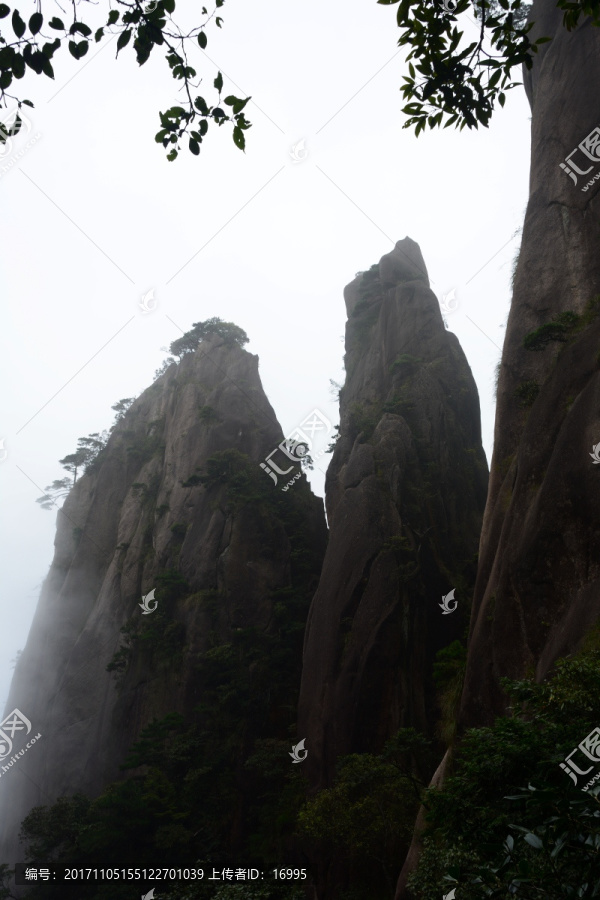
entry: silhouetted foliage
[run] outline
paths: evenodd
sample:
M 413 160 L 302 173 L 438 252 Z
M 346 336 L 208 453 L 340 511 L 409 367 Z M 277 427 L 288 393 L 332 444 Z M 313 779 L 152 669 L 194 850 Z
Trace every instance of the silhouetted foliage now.
M 176 363 L 175 358 L 170 356 L 165 360 L 163 361 L 159 367 L 155 371 L 154 376 L 154 380 L 155 380 L 162 376 L 168 369 L 172 365 Z
M 409 117 L 403 127 L 415 126 L 416 136 L 427 127 L 450 126 L 475 128 L 488 125 L 497 102 L 504 107 L 506 91 L 521 83 L 512 80 L 515 67 L 532 68 L 534 55 L 541 44 L 551 39 L 545 35 L 532 42 L 528 36 L 533 24 L 526 24 L 525 18 L 530 5 L 522 0 L 447 0 L 445 5 L 422 0 L 377 0 L 384 5 L 397 4 L 397 24 L 403 30 L 397 44 L 408 49 L 409 75 L 404 77 L 401 89 L 404 100 L 410 101 L 401 110 Z M 591 16 L 594 25 L 600 24 L 600 2 L 557 0 L 556 6 L 564 12 L 563 25 L 571 31 L 583 17 Z M 480 25 L 478 37 L 469 43 L 463 40 L 465 33 L 456 26 L 460 16 L 468 17 L 474 6 Z
M 249 339 L 245 331 L 233 323 L 224 321 L 216 317 L 200 322 L 194 323 L 192 329 L 170 344 L 169 352 L 179 357 L 195 351 L 203 339 L 210 335 L 215 334 L 223 338 L 226 343 L 235 344 L 241 347 L 248 343 Z
M 224 22 L 216 13 L 225 0 L 216 0 L 212 13 L 203 6 L 201 11 L 202 23 L 182 31 L 172 18 L 176 5 L 175 0 L 154 0 L 149 5 L 136 0 L 132 3 L 118 0 L 106 10 L 106 23 L 94 31 L 94 46 L 108 36 L 118 36 L 116 44 L 117 54 L 130 43 L 139 66 L 146 64 L 154 47 L 161 46 L 173 78 L 182 84 L 183 106 L 176 105 L 159 114 L 161 127 L 155 137 L 156 142 L 169 149 L 167 160 L 173 160 L 177 157 L 182 139 L 187 136 L 190 153 L 197 155 L 211 123 L 221 127 L 226 121 L 233 125 L 233 142 L 242 151 L 245 146 L 245 131 L 251 126 L 242 111 L 250 99 L 229 95 L 222 102 L 223 79 L 220 71 L 212 82 L 217 94 L 216 102 L 211 105 L 201 96 L 193 97 L 197 72 L 188 62 L 189 41 L 196 43 L 205 51 L 208 41 L 206 29 L 213 17 L 218 28 Z M 92 28 L 78 17 L 81 5 L 75 2 L 73 9 L 73 24 L 65 24 L 59 16 L 48 17 L 38 9 L 31 15 L 23 9 L 24 19 L 17 8 L 13 8 L 10 22 L 13 38 L 6 27 L 0 35 L 0 103 L 9 98 L 17 100 L 19 111 L 9 130 L 0 127 L 0 143 L 17 134 L 22 125 L 22 105 L 34 106 L 30 100 L 19 100 L 6 91 L 28 71 L 54 79 L 52 61 L 55 53 L 66 44 L 72 57 L 78 60 L 87 55 L 91 42 Z M 7 19 L 12 7 L 0 2 L 0 19 Z
M 81 471 L 86 471 L 92 464 L 106 445 L 108 435 L 106 431 L 101 433 L 93 433 L 87 437 L 78 439 L 76 452 L 67 456 L 58 462 L 72 475 L 72 480 L 66 477 L 55 481 L 45 488 L 46 493 L 35 501 L 44 509 L 52 509 L 56 504 L 56 500 L 68 495 L 70 489 L 74 486 Z
M 131 406 L 135 400 L 135 398 L 124 398 L 119 401 L 110 408 L 116 412 L 114 423 L 115 425 L 123 419 L 127 411 Z
M 416 135 L 426 127 L 455 124 L 459 128 L 488 126 L 496 101 L 503 107 L 506 91 L 520 83 L 512 80 L 512 71 L 523 63 L 531 69 L 533 55 L 548 36 L 531 43 L 525 17 L 531 5 L 523 0 L 448 0 L 445 5 L 429 0 L 378 0 L 382 5 L 398 4 L 397 22 L 402 31 L 398 44 L 408 47 L 409 74 L 400 90 L 407 102 L 402 111 L 408 116 L 405 127 L 415 126 Z M 118 0 L 107 12 L 106 23 L 93 33 L 94 43 L 99 43 L 108 35 L 117 36 L 117 54 L 130 44 L 140 66 L 146 63 L 154 47 L 161 47 L 173 78 L 182 84 L 182 102 L 160 113 L 160 128 L 154 139 L 168 149 L 167 160 L 176 159 L 185 138 L 191 154 L 198 155 L 211 123 L 221 128 L 225 122 L 232 124 L 232 138 L 238 149 L 245 149 L 245 131 L 252 126 L 243 113 L 250 99 L 229 95 L 222 100 L 223 78 L 219 71 L 212 84 L 218 95 L 213 103 L 195 94 L 194 82 L 198 73 L 188 62 L 189 40 L 205 50 L 208 42 L 207 27 L 212 19 L 220 29 L 224 20 L 216 14 L 225 0 L 215 0 L 215 9 L 201 8 L 202 23 L 183 31 L 173 20 L 177 0 L 155 0 L 146 6 L 141 0 Z M 47 17 L 38 9 L 32 15 L 0 2 L 0 20 L 9 18 L 12 34 L 7 36 L 7 27 L 0 35 L 0 103 L 12 98 L 19 107 L 11 126 L 0 128 L 0 144 L 18 133 L 23 123 L 23 105 L 33 106 L 32 101 L 7 94 L 8 89 L 28 71 L 54 78 L 52 58 L 65 43 L 72 57 L 79 60 L 89 52 L 93 29 L 77 16 L 80 4 L 74 4 L 74 22 L 70 25 L 57 16 Z M 584 18 L 590 16 L 594 25 L 599 25 L 600 0 L 558 0 L 557 5 L 564 12 L 563 25 L 570 31 Z M 481 25 L 477 40 L 463 44 L 464 32 L 456 27 L 459 16 L 469 16 L 474 11 Z

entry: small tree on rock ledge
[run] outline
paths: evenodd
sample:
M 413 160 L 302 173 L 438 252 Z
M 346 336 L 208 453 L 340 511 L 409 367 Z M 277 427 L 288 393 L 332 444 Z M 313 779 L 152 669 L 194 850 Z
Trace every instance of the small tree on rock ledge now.
M 235 344 L 242 347 L 250 341 L 244 330 L 233 323 L 224 321 L 216 316 L 202 322 L 194 323 L 192 329 L 170 344 L 169 352 L 180 358 L 185 354 L 195 352 L 201 341 L 211 334 L 218 334 L 226 343 Z

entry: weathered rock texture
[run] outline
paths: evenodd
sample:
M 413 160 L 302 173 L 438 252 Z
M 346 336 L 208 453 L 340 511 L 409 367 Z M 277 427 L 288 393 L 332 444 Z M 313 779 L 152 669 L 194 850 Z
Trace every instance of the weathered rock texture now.
M 314 790 L 331 784 L 338 756 L 354 752 L 379 752 L 384 742 L 400 727 L 412 726 L 432 736 L 438 716 L 431 671 L 436 652 L 464 634 L 468 618 L 480 529 L 487 488 L 487 465 L 481 442 L 478 395 L 472 374 L 456 337 L 445 329 L 418 245 L 407 237 L 367 273 L 360 274 L 344 291 L 349 318 L 346 330 L 346 383 L 341 392 L 340 436 L 327 472 L 326 503 L 330 535 L 319 587 L 312 603 L 306 629 L 298 727 L 310 750 L 305 767 Z M 442 615 L 441 599 L 455 587 L 458 607 L 454 614 Z M 319 895 L 331 896 L 322 878 Z
M 499 375 L 494 447 L 481 540 L 460 722 L 462 728 L 487 724 L 505 710 L 506 699 L 499 684 L 500 677 L 519 678 L 530 669 L 541 681 L 558 658 L 579 649 L 585 636 L 600 615 L 600 555 L 597 550 L 600 528 L 600 466 L 595 466 L 589 454 L 600 439 L 600 321 L 594 301 L 600 293 L 600 180 L 583 190 L 600 170 L 600 145 L 589 145 L 598 163 L 579 150 L 570 159 L 585 176 L 573 170 L 577 183 L 559 166 L 600 123 L 596 87 L 600 82 L 600 30 L 586 21 L 572 33 L 562 27 L 562 13 L 546 0 L 534 0 L 529 20 L 536 22 L 531 37 L 550 36 L 552 41 L 541 45 L 530 72 L 524 69 L 524 81 L 532 112 L 530 193 Z M 568 311 L 581 316 L 574 328 L 564 330 L 565 343 L 552 341 L 536 351 L 524 348 L 525 337 Z M 405 881 L 419 858 L 419 837 L 417 833 L 398 882 L 396 900 L 409 898 Z M 435 776 L 436 784 L 444 780 L 450 758 L 448 753 Z
M 20 822 L 33 805 L 51 804 L 60 795 L 81 791 L 93 796 L 118 776 L 127 749 L 151 720 L 175 711 L 186 716 L 199 699 L 193 663 L 207 646 L 211 629 L 223 641 L 236 629 L 252 626 L 265 631 L 272 627 L 273 593 L 289 586 L 294 578 L 293 554 L 299 529 L 305 537 L 303 550 L 309 573 L 305 586 L 306 610 L 316 585 L 327 536 L 322 501 L 313 496 L 304 477 L 285 495 L 285 510 L 293 510 L 297 525 L 295 532 L 276 514 L 267 515 L 261 502 L 236 502 L 218 480 L 212 485 L 181 486 L 217 452 L 234 449 L 248 456 L 252 469 L 275 491 L 259 464 L 284 438 L 258 376 L 258 358 L 214 335 L 162 376 L 137 399 L 113 431 L 107 446 L 70 493 L 58 518 L 55 558 L 45 583 L 27 644 L 14 674 L 7 712 L 18 706 L 43 736 L 0 781 L 0 860 L 20 860 L 17 838 Z M 138 604 L 165 571 L 177 571 L 190 587 L 174 605 L 169 629 L 185 638 L 178 663 L 157 664 L 153 671 L 135 654 L 119 690 L 106 668 L 121 643 L 120 628 L 129 620 L 146 621 Z M 203 597 L 218 598 L 216 620 L 212 620 Z
M 600 169 L 600 143 L 595 145 L 596 163 L 579 150 L 571 159 L 580 170 L 592 169 L 586 176 L 577 175 L 577 186 L 559 165 L 600 124 L 596 87 L 600 82 L 600 30 L 587 22 L 570 34 L 562 26 L 562 13 L 548 3 L 536 0 L 531 13 L 535 36 L 550 35 L 553 41 L 543 45 L 525 82 L 532 110 L 532 146 L 530 192 L 499 377 L 494 447 L 488 500 L 484 517 L 462 713 L 463 725 L 486 723 L 505 707 L 499 683 L 500 676 L 519 677 L 530 667 L 541 680 L 558 657 L 574 651 L 600 614 L 600 555 L 597 550 L 600 527 L 600 469 L 590 458 L 591 447 L 600 441 L 600 321 L 593 301 L 600 296 L 600 181 L 582 190 Z M 552 341 L 539 351 L 525 350 L 524 337 L 569 310 L 581 316 L 575 327 L 564 332 L 567 343 Z

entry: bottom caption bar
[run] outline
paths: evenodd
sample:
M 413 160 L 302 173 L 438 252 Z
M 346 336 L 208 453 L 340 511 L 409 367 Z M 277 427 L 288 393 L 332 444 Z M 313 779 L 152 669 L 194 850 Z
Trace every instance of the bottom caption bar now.
M 192 881 L 196 880 L 217 881 L 252 881 L 268 879 L 279 881 L 299 881 L 307 879 L 307 869 L 282 868 L 263 871 L 256 868 L 228 868 L 222 869 L 210 868 L 204 869 L 192 867 L 188 868 L 129 868 L 112 867 L 108 868 L 70 868 L 58 867 L 51 864 L 34 866 L 22 863 L 15 863 L 15 885 L 25 885 L 42 882 L 55 883 L 63 883 L 121 881 Z

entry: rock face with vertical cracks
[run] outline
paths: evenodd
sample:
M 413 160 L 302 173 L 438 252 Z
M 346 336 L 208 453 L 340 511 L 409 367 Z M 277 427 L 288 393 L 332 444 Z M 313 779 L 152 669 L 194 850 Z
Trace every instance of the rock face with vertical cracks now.
M 304 617 L 315 589 L 326 542 L 322 500 L 315 498 L 303 476 L 286 495 L 279 492 L 259 466 L 284 436 L 260 383 L 257 357 L 214 336 L 167 371 L 136 400 L 112 432 L 109 443 L 69 494 L 58 520 L 54 562 L 46 579 L 25 650 L 17 665 L 6 710 L 21 709 L 42 736 L 0 781 L 0 860 L 13 861 L 23 858 L 17 842 L 20 823 L 32 806 L 52 804 L 58 796 L 80 791 L 93 796 L 120 776 L 119 767 L 133 741 L 151 720 L 175 711 L 186 717 L 200 699 L 194 664 L 213 640 L 228 641 L 236 630 L 249 628 L 274 633 L 273 597 L 293 587 L 304 599 Z M 146 627 L 169 606 L 169 615 L 161 624 L 152 658 L 137 643 L 118 685 L 106 668 L 123 641 L 119 629 L 130 621 L 135 627 Z M 155 587 L 158 610 L 145 616 L 138 604 Z M 197 480 L 215 454 L 220 461 L 209 484 Z M 162 659 L 170 641 L 177 653 Z M 296 669 L 299 683 L 301 650 L 298 646 Z
M 520 678 L 530 669 L 542 680 L 559 657 L 576 651 L 600 615 L 600 468 L 589 455 L 600 440 L 600 323 L 598 300 L 600 293 L 600 180 L 590 183 L 600 171 L 599 119 L 596 86 L 600 81 L 600 30 L 587 20 L 570 33 L 562 25 L 562 12 L 543 0 L 535 0 L 530 14 L 532 40 L 545 35 L 553 39 L 541 45 L 530 71 L 524 69 L 524 83 L 532 111 L 530 190 L 498 383 L 495 435 L 488 498 L 484 515 L 460 717 L 461 728 L 488 724 L 507 707 L 500 683 L 502 677 Z M 417 833 L 399 879 L 395 900 L 407 898 L 406 880 L 419 858 L 419 837 Z M 444 781 L 448 754 L 435 776 L 436 784 Z
M 530 668 L 542 679 L 558 657 L 575 651 L 600 615 L 600 468 L 589 455 L 600 440 L 600 325 L 598 301 L 600 293 L 600 180 L 587 187 L 600 168 L 600 134 L 596 85 L 600 84 L 600 30 L 587 21 L 570 34 L 562 26 L 562 13 L 550 4 L 536 0 L 531 12 L 534 37 L 549 36 L 524 79 L 532 111 L 532 145 L 530 191 L 501 366 L 489 495 L 484 518 L 462 711 L 463 725 L 483 725 L 505 708 L 499 677 L 520 677 Z M 573 178 L 559 164 L 570 167 Z
M 340 436 L 326 476 L 326 504 L 330 535 L 319 586 L 311 606 L 306 630 L 299 712 L 299 731 L 309 751 L 305 767 L 314 790 L 331 784 L 338 756 L 354 752 L 377 752 L 398 727 L 411 726 L 433 736 L 437 714 L 431 668 L 437 651 L 463 635 L 468 621 L 478 542 L 487 487 L 487 465 L 481 442 L 478 395 L 471 372 L 456 336 L 446 331 L 418 245 L 407 237 L 367 273 L 361 273 L 344 291 L 349 320 L 346 329 L 346 382 L 341 391 Z M 457 611 L 444 615 L 440 606 L 442 597 L 455 588 Z

